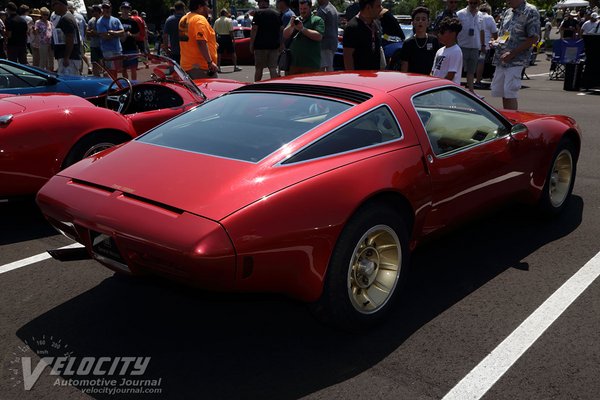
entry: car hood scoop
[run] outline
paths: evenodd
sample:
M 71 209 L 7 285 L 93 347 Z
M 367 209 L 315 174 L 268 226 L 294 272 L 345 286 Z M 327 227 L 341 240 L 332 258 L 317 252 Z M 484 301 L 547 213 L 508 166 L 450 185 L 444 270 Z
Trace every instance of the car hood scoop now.
M 60 175 L 72 178 L 78 182 L 98 187 L 111 192 L 117 191 L 134 196 L 139 200 L 193 213 L 217 221 L 242 208 L 301 179 L 310 171 L 299 174 L 285 168 L 274 168 L 270 165 L 257 164 L 189 152 L 134 141 L 115 149 L 90 157 L 60 172 Z

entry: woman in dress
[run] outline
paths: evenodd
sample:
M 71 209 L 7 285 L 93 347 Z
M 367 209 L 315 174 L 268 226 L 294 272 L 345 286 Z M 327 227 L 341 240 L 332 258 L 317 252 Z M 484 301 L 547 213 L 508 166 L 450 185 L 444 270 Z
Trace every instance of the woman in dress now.
M 50 12 L 48 8 L 42 7 L 40 11 L 41 17 L 35 24 L 34 29 L 36 37 L 36 43 L 39 43 L 39 67 L 53 72 L 54 61 L 50 53 L 50 49 L 53 30 L 54 29 L 53 25 L 50 21 Z

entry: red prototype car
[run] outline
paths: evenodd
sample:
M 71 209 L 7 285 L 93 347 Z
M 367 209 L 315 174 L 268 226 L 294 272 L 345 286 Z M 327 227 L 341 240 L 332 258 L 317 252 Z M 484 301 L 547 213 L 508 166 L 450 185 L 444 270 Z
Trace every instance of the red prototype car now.
M 84 99 L 77 96 L 64 94 L 0 95 L 0 199 L 12 198 L 36 193 L 46 181 L 60 170 L 90 155 L 119 143 L 124 142 L 207 100 L 243 84 L 226 80 L 199 80 L 194 83 L 182 70 L 169 59 L 157 56 L 148 56 L 149 68 L 138 70 L 138 79 L 133 82 L 120 77 L 110 85 L 108 95 Z
M 49 221 L 67 236 L 84 244 L 87 254 L 117 272 L 131 274 L 151 273 L 217 290 L 281 292 L 313 304 L 315 312 L 324 319 L 349 327 L 370 324 L 385 315 L 397 294 L 412 249 L 428 235 L 466 219 L 470 215 L 513 200 L 534 204 L 550 215 L 565 208 L 573 187 L 581 138 L 577 123 L 569 117 L 497 110 L 444 79 L 390 72 L 347 72 L 290 77 L 241 87 L 178 117 L 124 145 L 79 162 L 55 176 L 41 189 L 36 200 Z

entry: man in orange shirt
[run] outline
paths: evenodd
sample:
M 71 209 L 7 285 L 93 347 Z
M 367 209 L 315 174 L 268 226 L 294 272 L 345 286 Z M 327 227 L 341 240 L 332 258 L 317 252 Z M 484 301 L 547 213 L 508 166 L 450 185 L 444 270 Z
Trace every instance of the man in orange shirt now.
M 217 45 L 215 32 L 207 20 L 210 10 L 207 0 L 190 0 L 189 5 L 190 12 L 181 18 L 179 25 L 179 33 L 181 60 L 181 67 L 189 74 L 192 79 L 204 78 L 209 77 L 213 78 L 217 77 L 217 66 L 215 62 L 217 59 Z

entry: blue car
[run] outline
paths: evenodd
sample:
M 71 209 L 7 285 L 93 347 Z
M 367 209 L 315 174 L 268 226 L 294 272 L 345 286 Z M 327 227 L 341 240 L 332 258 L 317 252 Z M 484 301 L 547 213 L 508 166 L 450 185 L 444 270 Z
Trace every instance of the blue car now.
M 399 65 L 392 65 L 391 62 L 397 62 L 394 60 L 399 60 L 399 56 L 403 43 L 400 37 L 384 35 L 382 43 L 385 57 L 388 64 L 388 69 L 395 69 L 399 70 Z M 340 40 L 334 57 L 334 70 L 344 70 L 343 55 L 343 46 Z M 413 26 L 402 24 L 400 26 L 405 36 L 405 40 L 413 36 Z
M 4 59 L 0 59 L 0 94 L 26 94 L 52 92 L 67 93 L 86 98 L 99 96 L 105 94 L 108 87 L 113 79 L 94 77 L 60 75 L 34 67 L 17 63 Z

